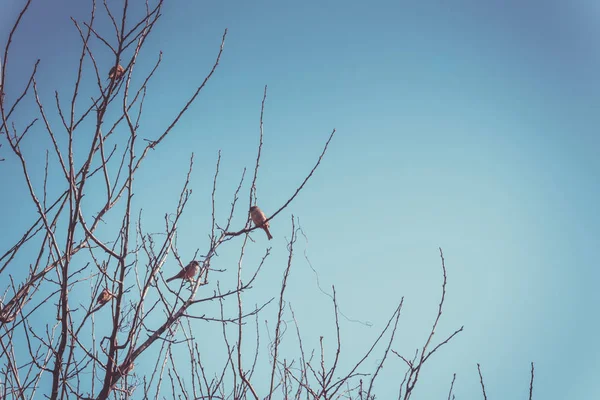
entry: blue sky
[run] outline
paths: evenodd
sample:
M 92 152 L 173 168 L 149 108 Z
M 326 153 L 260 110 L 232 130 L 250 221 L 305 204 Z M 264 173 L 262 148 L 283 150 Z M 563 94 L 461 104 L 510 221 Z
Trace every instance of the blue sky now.
M 274 251 L 248 304 L 275 296 L 286 261 L 286 239 L 290 234 L 290 213 L 298 217 L 309 242 L 300 239 L 288 295 L 307 341 L 316 348 L 320 334 L 334 343 L 330 300 L 320 291 L 303 253 L 305 249 L 325 291 L 335 284 L 341 309 L 349 318 L 373 323 L 371 328 L 342 319 L 342 337 L 349 351 L 347 363 L 357 359 L 382 328 L 402 295 L 405 299 L 395 349 L 408 356 L 423 345 L 438 308 L 441 280 L 438 246 L 444 249 L 448 271 L 448 291 L 438 341 L 464 324 L 466 330 L 436 354 L 424 370 L 414 398 L 445 398 L 454 372 L 456 398 L 480 398 L 476 362 L 482 365 L 488 396 L 498 398 L 527 397 L 530 361 L 536 362 L 535 399 L 583 399 L 600 397 L 600 346 L 597 340 L 598 269 L 600 172 L 599 149 L 600 57 L 600 6 L 594 1 L 377 1 L 298 2 L 169 2 L 138 63 L 139 78 L 152 67 L 161 49 L 164 60 L 150 89 L 141 128 L 143 137 L 156 137 L 210 70 L 225 28 L 229 29 L 221 64 L 194 106 L 157 151 L 151 153 L 136 181 L 136 207 L 143 207 L 149 229 L 162 227 L 164 214 L 175 207 L 191 152 L 195 152 L 194 193 L 181 233 L 180 251 L 188 257 L 208 246 L 210 188 L 218 149 L 223 152 L 219 189 L 220 213 L 224 216 L 244 166 L 252 167 L 258 140 L 260 103 L 264 85 L 268 85 L 262 167 L 258 180 L 259 204 L 268 215 L 290 196 L 316 160 L 332 128 L 338 129 L 332 145 L 316 175 L 289 208 L 271 223 L 274 240 L 268 244 L 258 232 L 247 260 L 251 266 L 269 244 Z M 68 17 L 83 18 L 89 9 L 88 1 L 59 0 L 51 7 L 35 0 L 15 40 L 7 70 L 6 95 L 13 99 L 39 57 L 39 89 L 51 109 L 55 90 L 70 92 L 79 51 L 78 35 Z M 9 247 L 33 218 L 19 167 L 6 145 L 0 148 L 0 186 L 3 190 L 0 212 L 0 231 L 0 250 Z M 47 136 L 39 125 L 23 145 L 41 183 Z M 401 360 L 390 359 L 377 386 L 380 399 L 391 398 L 404 371 Z M 9 0 L 0 5 L 0 36 L 4 44 L 19 1 Z M 234 242 L 218 259 L 219 267 L 233 269 L 238 253 Z M 114 60 L 98 46 L 97 60 L 107 71 Z M 31 101 L 18 114 L 25 124 L 35 110 Z M 272 306 L 260 320 L 273 317 L 276 311 Z M 239 210 L 236 221 L 243 225 L 245 211 Z

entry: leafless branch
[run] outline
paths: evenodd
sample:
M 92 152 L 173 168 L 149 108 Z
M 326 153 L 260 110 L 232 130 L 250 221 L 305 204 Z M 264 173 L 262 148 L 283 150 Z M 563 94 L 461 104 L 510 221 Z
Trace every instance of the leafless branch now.
M 487 397 L 484 384 L 482 375 L 479 362 L 477 365 L 480 381 L 481 386 L 484 398 L 484 400 L 487 400 Z

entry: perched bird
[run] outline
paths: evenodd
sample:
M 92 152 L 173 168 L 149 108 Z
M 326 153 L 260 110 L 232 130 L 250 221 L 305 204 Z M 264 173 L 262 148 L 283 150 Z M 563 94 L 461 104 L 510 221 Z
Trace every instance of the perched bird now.
M 96 303 L 100 305 L 104 305 L 105 304 L 113 298 L 115 296 L 106 288 L 104 288 L 97 298 L 97 302 Z
M 109 79 L 113 79 L 113 78 L 117 80 L 121 79 L 121 78 L 124 74 L 124 68 L 120 65 L 119 65 L 115 68 L 114 66 L 110 69 L 109 74 Z
M 177 274 L 174 276 L 166 280 L 167 283 L 173 280 L 178 279 L 185 279 L 191 281 L 189 282 L 193 281 L 193 277 L 198 273 L 199 269 L 199 262 L 195 260 L 193 260 Z
M 11 314 L 13 315 L 6 315 L 8 316 L 0 315 L 0 323 L 9 323 L 15 320 L 16 316 L 16 314 Z
M 260 227 L 267 233 L 268 240 L 272 240 L 272 236 L 269 230 L 269 222 L 265 222 L 267 218 L 260 208 L 256 206 L 252 206 L 250 209 L 250 215 L 254 223 L 258 227 Z
M 10 313 L 11 310 L 7 307 L 3 309 L 1 303 L 0 306 L 0 323 L 9 323 L 13 321 L 16 317 L 17 313 Z
M 133 371 L 134 367 L 134 363 L 130 361 L 128 364 L 125 361 L 121 366 L 117 367 L 122 376 L 126 375 Z

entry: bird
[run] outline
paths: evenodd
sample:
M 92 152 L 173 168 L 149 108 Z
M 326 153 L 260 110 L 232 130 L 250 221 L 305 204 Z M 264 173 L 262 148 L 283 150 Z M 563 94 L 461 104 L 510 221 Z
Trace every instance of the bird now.
M 191 281 L 189 282 L 193 281 L 193 277 L 198 273 L 199 269 L 199 262 L 195 260 L 193 260 L 177 274 L 174 276 L 166 280 L 167 283 L 173 280 L 178 279 L 185 279 Z
M 267 218 L 263 212 L 260 208 L 256 206 L 252 206 L 250 209 L 250 215 L 254 223 L 257 227 L 261 227 L 266 233 L 269 241 L 273 238 L 269 230 L 269 222 L 265 222 Z
M 126 360 L 121 366 L 117 367 L 119 371 L 122 376 L 129 374 L 134 368 L 134 363 L 130 361 L 129 360 L 128 364 Z
M 103 290 L 97 298 L 97 302 L 96 303 L 100 305 L 104 305 L 105 304 L 113 298 L 115 296 L 106 288 L 103 289 Z
M 9 323 L 13 321 L 16 317 L 17 313 L 12 313 L 11 315 L 11 311 L 8 306 L 3 308 L 1 302 L 0 304 L 0 323 Z
M 115 69 L 114 65 L 110 70 L 108 75 L 110 80 L 114 78 L 114 79 L 119 80 L 124 74 L 124 68 L 120 65 L 118 65 Z

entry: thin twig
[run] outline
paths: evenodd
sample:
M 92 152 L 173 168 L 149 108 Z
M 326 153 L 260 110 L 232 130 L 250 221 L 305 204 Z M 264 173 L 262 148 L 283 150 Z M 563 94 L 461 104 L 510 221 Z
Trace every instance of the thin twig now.
M 533 390 L 534 372 L 534 364 L 532 361 L 531 366 L 531 376 L 529 392 L 529 400 L 532 400 L 533 396 Z
M 482 375 L 479 362 L 478 364 L 477 362 L 477 366 L 480 379 L 480 383 L 481 385 L 484 398 L 484 400 L 487 400 L 487 397 L 484 384 Z

